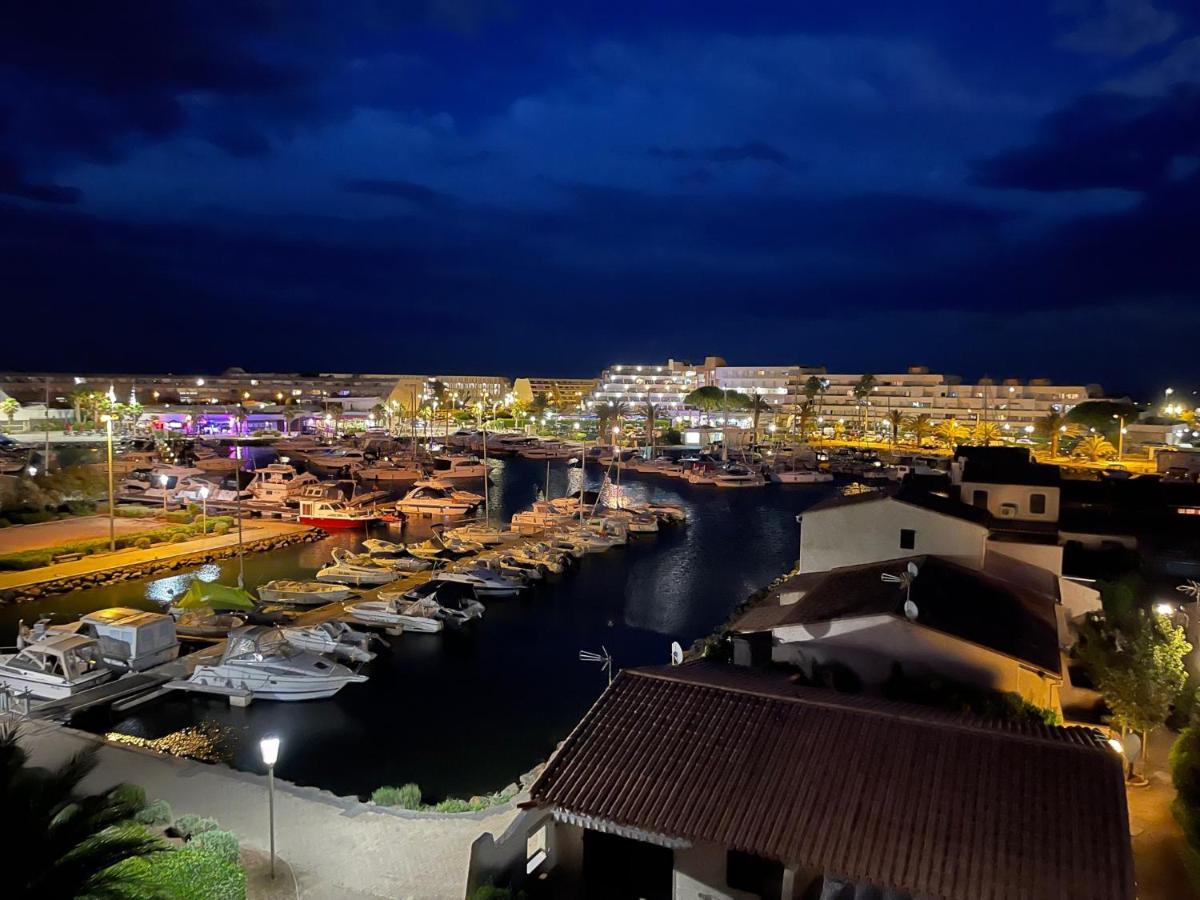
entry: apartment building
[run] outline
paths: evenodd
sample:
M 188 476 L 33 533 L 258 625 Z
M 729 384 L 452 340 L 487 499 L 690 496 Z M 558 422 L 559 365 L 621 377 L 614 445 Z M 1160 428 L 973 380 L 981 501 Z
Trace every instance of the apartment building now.
M 530 404 L 540 394 L 544 394 L 551 408 L 559 412 L 573 412 L 579 410 L 596 389 L 600 380 L 595 378 L 587 379 L 544 377 L 519 377 L 514 380 L 513 393 L 519 402 Z
M 684 409 L 684 397 L 697 388 L 715 383 L 714 372 L 726 363 L 720 357 L 706 357 L 702 364 L 694 365 L 685 361 L 668 359 L 665 364 L 616 364 L 604 370 L 588 402 L 592 404 L 614 402 L 622 402 L 632 405 L 653 402 L 666 414 Z

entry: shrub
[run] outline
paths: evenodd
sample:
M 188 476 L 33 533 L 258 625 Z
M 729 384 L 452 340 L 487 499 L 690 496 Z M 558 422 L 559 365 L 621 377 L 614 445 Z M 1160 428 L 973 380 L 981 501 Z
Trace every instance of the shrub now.
M 147 797 L 145 789 L 140 785 L 124 783 L 116 786 L 108 793 L 114 800 L 131 805 L 140 811 L 147 807 Z
M 174 900 L 246 900 L 245 874 L 239 866 L 189 846 L 178 850 L 157 854 L 151 857 L 132 859 L 118 864 L 110 870 L 116 875 L 128 873 L 151 889 L 147 895 L 165 897 Z
M 377 789 L 371 796 L 371 800 L 376 804 L 382 806 L 398 807 L 404 809 L 415 810 L 421 808 L 421 792 L 419 786 L 413 783 L 409 783 L 400 787 L 386 786 Z
M 193 517 L 192 513 L 186 510 L 170 511 L 164 515 L 164 519 L 168 522 L 175 524 L 191 524 Z
M 159 798 L 145 805 L 135 816 L 135 820 L 144 825 L 165 825 L 171 822 L 172 816 L 172 810 L 168 802 Z
M 11 523 L 9 519 L 5 518 L 0 518 L 0 528 L 10 527 L 12 523 Z
M 114 515 L 118 517 L 129 518 L 147 518 L 151 517 L 156 513 L 153 509 L 144 506 L 132 504 L 125 504 L 114 507 Z
M 143 536 L 134 540 L 133 545 L 134 549 L 147 549 L 151 546 L 151 542 L 150 538 Z
M 240 845 L 235 835 L 230 832 L 218 829 L 203 832 L 191 838 L 187 845 L 201 852 L 232 863 L 237 863 L 240 853 Z
M 57 519 L 57 515 L 50 511 L 42 509 L 43 510 L 21 510 L 10 513 L 11 520 L 17 524 L 37 524 L 55 520 Z
M 202 833 L 219 829 L 219 824 L 215 819 L 191 815 L 186 815 L 178 818 L 174 823 L 173 828 L 176 833 L 185 838 L 190 838 Z
M 96 504 L 90 501 L 76 500 L 66 502 L 66 512 L 74 516 L 82 516 L 94 514 L 96 510 Z
M 211 532 L 216 535 L 226 535 L 230 530 L 230 524 L 223 522 L 216 522 L 211 527 Z
M 475 811 L 468 802 L 459 798 L 447 798 L 438 803 L 433 807 L 434 811 L 441 813 L 459 813 Z
M 169 543 L 174 544 L 182 543 L 188 540 L 189 535 L 183 532 L 179 532 L 172 535 L 169 540 Z

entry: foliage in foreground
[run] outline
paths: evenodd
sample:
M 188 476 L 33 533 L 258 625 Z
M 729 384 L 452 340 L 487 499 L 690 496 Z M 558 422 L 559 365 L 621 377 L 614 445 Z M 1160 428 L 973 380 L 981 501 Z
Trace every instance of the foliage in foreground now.
M 188 842 L 188 847 L 213 856 L 231 863 L 237 863 L 240 855 L 240 845 L 236 836 L 228 831 L 216 829 L 203 832 L 196 835 Z
M 177 850 L 159 855 L 150 859 L 134 859 L 121 864 L 117 869 L 145 885 L 147 893 L 141 896 L 168 898 L 172 900 L 246 900 L 246 875 L 239 866 L 189 845 Z
M 1172 812 L 1182 831 L 1187 842 L 1190 858 L 1188 868 L 1197 889 L 1200 889 L 1200 717 L 1193 716 L 1192 724 L 1182 732 L 1173 745 L 1170 754 L 1170 768 L 1172 779 L 1177 795 L 1172 804 Z
M 146 862 L 168 855 L 166 844 L 130 819 L 140 810 L 137 790 L 121 787 L 99 794 L 82 794 L 78 788 L 83 778 L 96 767 L 94 745 L 53 770 L 28 766 L 28 755 L 17 740 L 17 730 L 8 726 L 0 730 L 0 807 L 9 821 L 19 826 L 6 830 L 5 858 L 14 862 L 5 874 L 5 898 L 96 897 L 153 897 L 162 895 L 150 889 L 138 872 L 120 868 L 126 861 Z

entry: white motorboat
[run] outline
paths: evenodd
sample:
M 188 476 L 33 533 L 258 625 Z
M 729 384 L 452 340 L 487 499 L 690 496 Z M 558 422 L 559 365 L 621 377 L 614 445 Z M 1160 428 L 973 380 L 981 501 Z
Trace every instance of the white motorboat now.
M 249 491 L 238 491 L 232 488 L 233 480 L 228 481 L 230 486 L 219 485 L 200 477 L 192 477 L 181 480 L 173 496 L 173 500 L 178 503 L 190 503 L 199 504 L 207 502 L 234 503 L 238 500 L 249 501 L 255 499 Z
M 426 484 L 417 486 L 396 503 L 396 508 L 407 515 L 441 516 L 445 517 L 460 516 L 470 513 L 482 502 L 482 498 L 474 499 L 467 499 L 461 496 L 459 492 L 443 487 Z M 468 495 L 473 498 L 478 495 Z
M 522 540 L 522 535 L 515 531 L 497 528 L 480 523 L 466 525 L 443 532 L 447 538 L 454 538 L 487 546 L 497 546 Z
M 527 588 L 523 582 L 503 575 L 481 566 L 473 565 L 462 569 L 441 571 L 434 574 L 432 580 L 442 582 L 463 584 L 472 587 L 478 597 L 497 597 L 514 596 Z
M 467 456 L 443 456 L 435 457 L 432 461 L 432 476 L 440 480 L 477 480 L 485 478 L 488 471 L 487 467 L 474 455 Z
M 761 474 L 751 471 L 748 467 L 736 464 L 731 464 L 716 472 L 713 483 L 718 487 L 731 488 L 762 487 L 765 483 Z
M 789 470 L 773 472 L 770 477 L 773 482 L 784 484 L 808 484 L 833 482 L 834 476 L 830 473 L 811 469 L 798 468 Z
M 346 587 L 318 582 L 306 582 L 291 580 L 273 580 L 258 587 L 258 596 L 263 603 L 276 603 L 294 605 L 319 605 L 346 600 L 355 593 Z
M 534 460 L 557 460 L 578 457 L 579 453 L 579 447 L 554 440 L 550 440 L 532 444 L 521 448 L 516 452 L 523 458 Z
M 482 617 L 485 611 L 484 605 L 478 600 L 472 587 L 456 583 L 429 581 L 404 592 L 381 590 L 377 596 L 380 601 L 392 603 L 401 614 L 427 617 L 448 625 L 462 625 Z
M 443 630 L 444 624 L 437 614 L 441 608 L 433 601 L 409 601 L 400 599 L 380 600 L 361 601 L 347 605 L 344 610 L 352 619 L 365 624 L 395 628 L 420 633 L 436 633 Z
M 626 526 L 631 533 L 657 533 L 659 529 L 659 519 L 653 515 L 639 512 L 629 509 L 607 510 L 610 516 L 622 518 L 625 522 Z
M 92 637 L 76 634 L 55 634 L 21 649 L 15 654 L 0 655 L 0 684 L 16 693 L 27 693 L 34 698 L 52 700 L 66 698 L 114 678 L 117 672 L 102 662 L 98 641 Z
M 366 454 L 361 450 L 354 448 L 339 447 L 325 450 L 309 452 L 302 455 L 306 466 L 310 470 L 316 470 L 327 475 L 347 475 L 368 465 Z
M 356 478 L 362 482 L 371 482 L 391 486 L 406 484 L 412 484 L 425 477 L 425 472 L 419 467 L 408 465 L 400 465 L 391 461 L 384 460 L 360 468 L 354 473 Z
M 211 665 L 198 665 L 188 679 L 169 682 L 167 688 L 270 700 L 291 701 L 327 698 L 333 696 L 347 684 L 365 682 L 368 678 L 315 652 L 299 649 L 288 642 L 279 629 L 259 626 L 248 626 L 231 632 L 219 662 Z
M 400 577 L 400 573 L 394 569 L 353 558 L 344 548 L 335 548 L 332 552 L 333 561 L 322 568 L 315 576 L 318 581 L 358 586 L 387 584 Z
M 41 620 L 31 628 L 19 625 L 18 648 L 35 644 L 53 635 L 80 635 L 96 639 L 99 658 L 106 664 L 120 670 L 141 671 L 178 658 L 179 645 L 174 618 L 166 614 L 119 607 L 98 610 L 83 616 L 76 622 L 62 625 L 50 625 L 48 620 Z
M 212 473 L 225 474 L 233 472 L 240 468 L 242 463 L 241 459 L 220 454 L 211 448 L 196 446 L 192 452 L 194 466 L 206 472 Z
M 406 545 L 379 539 L 368 539 L 363 542 L 367 557 L 376 564 L 402 571 L 411 572 L 425 571 L 436 566 L 436 561 L 426 556 L 420 556 L 412 553 Z
M 255 500 L 278 505 L 282 505 L 297 497 L 306 485 L 314 485 L 318 483 L 317 477 L 309 473 L 299 473 L 293 466 L 281 463 L 273 463 L 257 470 L 252 481 L 247 485 L 247 489 Z
M 371 509 L 353 506 L 344 501 L 321 499 L 300 499 L 299 523 L 317 527 L 327 530 L 342 530 L 368 526 L 378 521 L 380 516 Z
M 533 561 L 516 557 L 508 553 L 499 553 L 495 555 L 477 559 L 473 563 L 472 569 L 476 566 L 482 566 L 503 576 L 527 583 L 543 580 L 548 572 L 544 567 Z
M 117 490 L 118 495 L 130 500 L 162 504 L 165 498 L 168 503 L 176 501 L 175 493 L 187 479 L 203 476 L 205 472 L 199 468 L 179 466 L 157 465 L 150 469 L 137 469 L 129 473 L 120 484 Z
M 311 626 L 281 626 L 280 631 L 287 642 L 298 649 L 324 654 L 360 663 L 370 662 L 376 654 L 367 649 L 371 639 L 367 633 L 356 631 L 344 623 L 335 621 L 331 621 Z

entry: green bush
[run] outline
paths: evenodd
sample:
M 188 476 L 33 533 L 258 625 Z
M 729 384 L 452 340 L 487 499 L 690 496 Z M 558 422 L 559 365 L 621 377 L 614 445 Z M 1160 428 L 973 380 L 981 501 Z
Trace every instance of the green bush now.
M 147 796 L 144 787 L 134 784 L 122 783 L 110 790 L 109 795 L 116 801 L 129 804 L 138 810 L 144 810 L 147 805 Z
M 128 873 L 148 888 L 146 895 L 167 898 L 171 900 L 246 900 L 246 875 L 239 866 L 189 846 L 177 850 L 158 854 L 151 857 L 130 859 L 120 863 L 111 870 L 116 875 Z
M 191 815 L 180 816 L 174 823 L 173 830 L 184 838 L 190 838 L 202 833 L 219 829 L 219 824 L 215 819 Z
M 169 542 L 173 544 L 178 544 L 188 541 L 189 535 L 185 533 L 175 533 L 170 537 Z
M 11 523 L 9 519 L 5 518 L 0 518 L 0 528 L 10 527 L 12 523 Z
M 1200 888 L 1200 844 L 1200 718 L 1194 717 L 1191 725 L 1182 732 L 1173 745 L 1170 752 L 1170 771 L 1177 796 L 1172 804 L 1172 812 L 1184 835 L 1188 848 L 1188 870 L 1196 882 L 1195 887 Z
M 447 798 L 438 803 L 433 807 L 434 811 L 441 813 L 459 813 L 475 811 L 468 802 L 459 798 Z
M 154 510 L 148 507 L 134 504 L 117 505 L 114 509 L 114 514 L 116 517 L 129 518 L 147 518 L 151 517 L 155 514 Z
M 203 832 L 192 837 L 187 845 L 207 854 L 232 863 L 237 863 L 240 853 L 240 845 L 235 835 L 230 832 L 218 829 Z
M 172 810 L 168 802 L 159 798 L 145 805 L 135 816 L 135 820 L 141 824 L 150 826 L 165 825 L 171 822 L 172 816 Z
M 16 524 L 38 524 L 55 520 L 59 517 L 53 512 L 44 509 L 40 510 L 22 510 L 14 511 L 9 514 L 10 519 Z
M 150 548 L 151 544 L 150 538 L 142 536 L 138 538 L 134 541 L 133 546 L 136 549 L 142 550 Z
M 164 519 L 168 522 L 175 524 L 191 524 L 193 519 L 193 514 L 186 510 L 170 511 L 164 515 Z
M 386 786 L 379 788 L 372 793 L 371 799 L 376 805 L 395 807 L 411 810 L 415 810 L 421 808 L 421 792 L 419 786 L 413 783 L 409 783 L 400 787 Z
M 96 511 L 96 505 L 94 502 L 81 500 L 72 500 L 65 504 L 66 510 L 70 515 L 78 516 L 93 515 Z
M 225 522 L 215 522 L 210 529 L 211 533 L 215 535 L 226 535 L 231 529 L 230 525 Z

